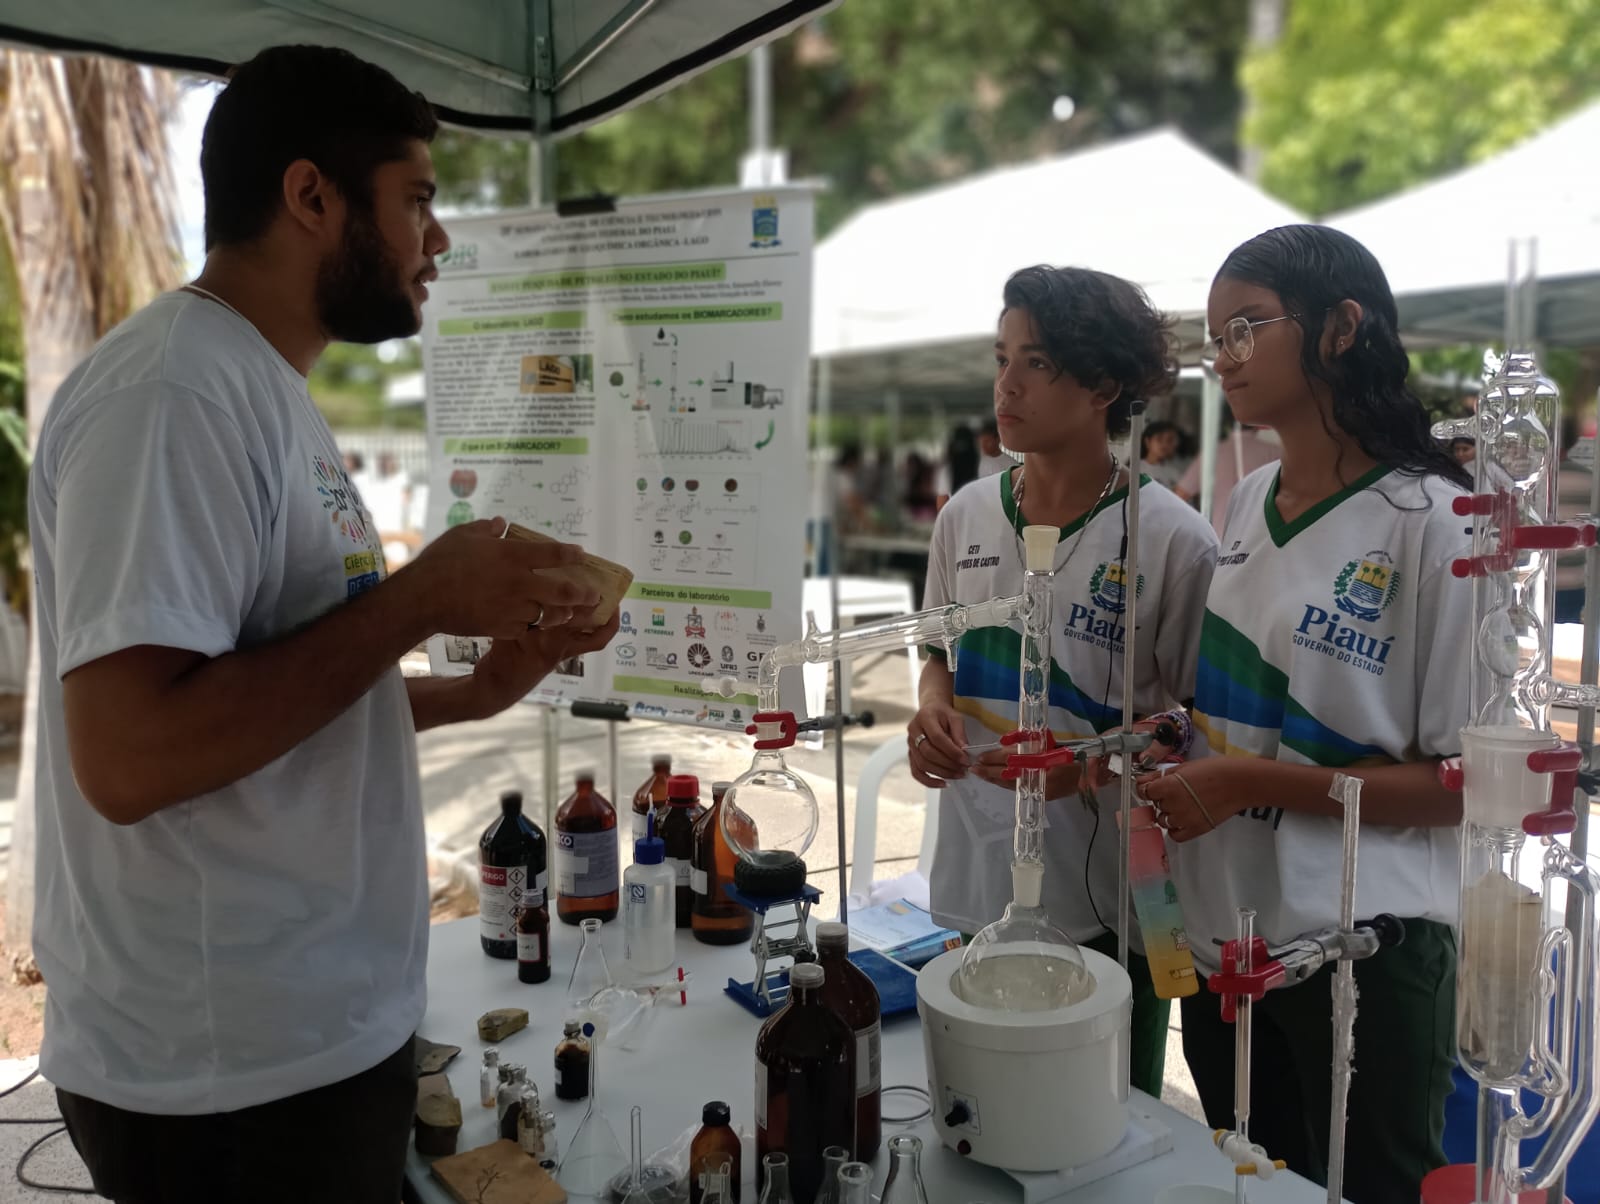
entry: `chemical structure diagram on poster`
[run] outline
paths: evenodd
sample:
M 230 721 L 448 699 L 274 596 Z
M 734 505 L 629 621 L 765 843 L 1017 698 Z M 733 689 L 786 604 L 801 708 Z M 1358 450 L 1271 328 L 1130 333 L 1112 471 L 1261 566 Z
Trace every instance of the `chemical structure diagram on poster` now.
M 755 667 L 765 650 L 798 636 L 807 488 L 807 400 L 813 219 L 811 194 L 798 189 L 627 202 L 606 213 L 499 215 L 455 221 L 423 324 L 431 474 L 428 535 L 474 519 L 500 516 L 627 565 L 636 579 L 622 604 L 621 631 L 608 649 L 563 663 L 532 695 L 535 701 L 623 701 L 638 716 L 741 728 L 755 709 Z M 488 647 L 487 639 L 438 637 L 429 650 L 434 673 L 465 674 Z M 710 699 L 700 688 L 704 678 L 740 675 L 751 687 L 734 700 Z M 786 683 L 785 706 L 803 708 L 797 684 Z

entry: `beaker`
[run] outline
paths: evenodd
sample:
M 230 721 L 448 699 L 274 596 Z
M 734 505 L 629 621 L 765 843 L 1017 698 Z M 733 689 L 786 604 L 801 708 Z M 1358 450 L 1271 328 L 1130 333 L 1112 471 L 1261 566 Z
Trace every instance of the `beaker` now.
M 601 990 L 614 984 L 600 942 L 601 920 L 594 918 L 581 921 L 582 944 L 568 983 L 567 998 L 569 1010 L 580 1012 L 586 1010 L 590 1000 Z

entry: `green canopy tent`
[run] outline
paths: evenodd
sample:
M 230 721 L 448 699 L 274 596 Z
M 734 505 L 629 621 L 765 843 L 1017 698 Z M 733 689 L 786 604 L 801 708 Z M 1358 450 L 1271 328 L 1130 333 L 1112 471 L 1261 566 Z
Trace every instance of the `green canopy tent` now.
M 138 0 L 9 0 L 0 6 L 0 40 L 59 53 L 99 53 L 157 66 L 219 76 L 265 47 L 286 42 L 338 45 L 383 66 L 430 99 L 445 122 L 484 130 L 557 136 L 571 134 L 672 88 L 701 71 L 782 35 L 839 2 L 835 0 L 448 0 Z

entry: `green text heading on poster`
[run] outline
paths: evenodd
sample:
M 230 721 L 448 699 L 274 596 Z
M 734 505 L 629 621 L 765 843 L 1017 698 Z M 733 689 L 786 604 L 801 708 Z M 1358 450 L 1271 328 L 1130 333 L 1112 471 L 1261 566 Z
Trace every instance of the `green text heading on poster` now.
M 490 295 L 578 289 L 622 285 L 716 283 L 726 280 L 726 264 L 719 262 L 682 264 L 622 266 L 611 268 L 561 270 L 492 280 L 489 285 Z
M 663 326 L 714 323 L 731 323 L 781 321 L 783 314 L 782 303 L 755 303 L 701 306 L 682 308 L 657 308 L 614 311 L 611 316 L 612 323 L 619 325 L 646 325 Z
M 613 676 L 613 689 L 620 693 L 630 693 L 651 696 L 681 698 L 704 702 L 709 698 L 699 684 L 659 680 L 640 676 L 620 676 Z M 732 699 L 717 698 L 713 700 L 719 708 L 737 703 L 754 707 L 759 705 L 758 695 L 752 694 L 736 694 Z
M 773 595 L 768 591 L 729 589 L 634 582 L 626 596 L 643 600 L 742 607 L 757 609 L 771 609 Z
M 444 440 L 445 455 L 500 455 L 505 454 L 528 455 L 555 455 L 588 454 L 590 441 L 585 437 L 544 438 L 530 437 L 453 438 Z
M 443 319 L 437 324 L 440 337 L 449 337 L 482 334 L 513 333 L 536 330 L 577 330 L 585 328 L 585 315 L 579 311 L 555 311 L 538 314 L 491 315 L 453 319 Z

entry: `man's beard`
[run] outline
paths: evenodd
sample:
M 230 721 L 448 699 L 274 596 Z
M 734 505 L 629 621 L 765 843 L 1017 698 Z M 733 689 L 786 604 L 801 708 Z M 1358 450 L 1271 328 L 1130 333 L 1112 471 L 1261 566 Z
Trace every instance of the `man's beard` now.
M 349 211 L 343 243 L 336 253 L 320 265 L 315 295 L 319 322 L 333 340 L 369 344 L 416 334 L 420 328 L 414 297 L 370 215 L 353 206 Z

